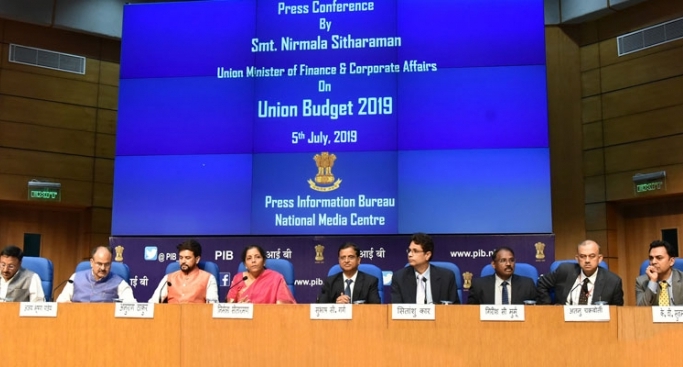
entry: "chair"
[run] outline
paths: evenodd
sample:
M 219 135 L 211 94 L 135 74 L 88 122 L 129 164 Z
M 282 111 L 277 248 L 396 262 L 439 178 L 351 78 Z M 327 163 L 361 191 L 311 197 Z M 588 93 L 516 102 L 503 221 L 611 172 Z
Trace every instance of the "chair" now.
M 201 261 L 197 264 L 200 269 L 208 272 L 215 277 L 216 282 L 218 282 L 219 276 L 219 269 L 217 264 L 213 262 L 207 261 Z M 168 264 L 165 271 L 165 274 L 169 274 L 176 271 L 180 270 L 180 266 L 179 262 L 175 261 Z
M 646 260 L 641 264 L 640 269 L 640 273 L 638 274 L 642 275 L 645 274 L 646 269 L 650 264 L 650 260 Z M 683 261 L 680 261 L 676 258 L 674 263 L 673 268 L 683 271 Z
M 130 283 L 130 272 L 129 268 L 126 264 L 119 262 L 112 262 L 111 270 L 110 271 L 124 279 L 126 283 Z M 86 260 L 79 263 L 76 268 L 76 272 L 84 270 L 88 270 L 91 269 L 90 261 Z
M 450 262 L 438 261 L 430 261 L 430 264 L 439 267 L 444 268 L 450 270 L 455 274 L 456 286 L 457 291 L 460 302 L 462 304 L 466 303 L 466 300 L 463 300 L 463 280 L 462 275 L 459 268 L 456 264 Z M 438 302 L 438 299 L 433 301 Z
M 578 262 L 574 259 L 568 259 L 566 260 L 557 260 L 552 263 L 550 267 L 550 272 L 554 271 L 558 268 L 560 264 L 565 263 L 573 263 L 578 264 Z M 607 264 L 604 260 L 599 263 L 599 266 L 605 269 L 609 269 Z
M 358 270 L 370 275 L 375 276 L 378 280 L 378 287 L 379 295 L 381 303 L 384 303 L 384 296 L 383 275 L 382 270 L 378 266 L 371 264 L 366 264 L 360 263 Z M 342 271 L 341 267 L 337 264 L 332 267 L 328 272 L 328 277 L 336 274 Z
M 53 271 L 53 263 L 48 259 L 40 257 L 32 257 L 24 256 L 21 263 L 22 267 L 36 273 L 40 278 L 45 297 L 45 301 L 48 301 L 52 300 L 52 292 L 54 272 Z
M 515 269 L 514 274 L 531 278 L 534 282 L 535 286 L 538 279 L 538 271 L 533 265 L 525 263 L 515 263 Z M 495 273 L 492 265 L 488 264 L 482 268 L 481 277 L 492 275 Z
M 295 279 L 294 274 L 294 268 L 291 262 L 285 259 L 266 259 L 266 268 L 276 271 L 282 275 L 293 296 L 295 295 L 294 282 Z M 238 269 L 238 273 L 246 270 L 244 263 L 240 263 Z

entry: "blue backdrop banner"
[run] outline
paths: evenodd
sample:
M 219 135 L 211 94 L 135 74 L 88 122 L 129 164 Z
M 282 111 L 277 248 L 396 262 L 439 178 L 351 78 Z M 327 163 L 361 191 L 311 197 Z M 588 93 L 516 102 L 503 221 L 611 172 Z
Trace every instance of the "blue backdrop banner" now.
M 330 268 L 338 263 L 337 254 L 339 246 L 346 242 L 354 242 L 361 250 L 362 263 L 376 264 L 383 271 L 384 279 L 379 281 L 385 285 L 385 302 L 390 302 L 390 286 L 393 272 L 405 266 L 407 262 L 406 249 L 410 242 L 410 236 L 308 236 L 252 237 L 193 237 L 203 246 L 202 260 L 215 262 L 221 271 L 218 281 L 220 301 L 224 302 L 231 281 L 241 261 L 241 253 L 246 246 L 255 244 L 265 249 L 268 259 L 288 259 L 295 267 L 295 296 L 298 303 L 314 303 Z M 490 264 L 492 251 L 498 247 L 507 246 L 514 250 L 517 262 L 530 264 L 536 267 L 540 275 L 547 273 L 554 258 L 554 236 L 550 234 L 528 235 L 433 235 L 435 246 L 433 260 L 454 262 L 463 274 L 471 273 L 473 277 L 478 277 L 483 267 Z M 120 256 L 119 260 L 127 264 L 131 271 L 130 283 L 139 302 L 147 302 L 163 276 L 169 262 L 177 261 L 177 246 L 189 237 L 111 237 L 110 244 Z M 467 288 L 462 298 L 467 299 Z

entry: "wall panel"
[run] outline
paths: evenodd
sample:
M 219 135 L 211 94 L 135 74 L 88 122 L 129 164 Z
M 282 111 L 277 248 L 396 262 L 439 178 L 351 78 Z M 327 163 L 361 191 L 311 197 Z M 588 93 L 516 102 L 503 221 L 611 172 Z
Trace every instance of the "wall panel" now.
M 98 89 L 97 84 L 58 77 L 54 77 L 5 69 L 3 71 L 3 77 L 0 81 L 0 94 L 4 94 L 52 101 L 70 104 L 95 107 L 97 104 Z
M 599 121 L 593 123 L 583 124 L 583 148 L 587 150 L 597 148 L 601 148 L 603 145 L 603 123 Z
M 103 109 L 99 109 L 97 116 L 97 132 L 102 133 L 116 135 L 116 130 L 117 112 L 112 110 Z
M 45 126 L 86 131 L 95 131 L 95 123 L 96 109 L 91 107 L 81 106 L 28 98 L 0 94 L 0 120 L 16 122 L 22 122 Z
M 597 43 L 593 43 L 581 48 L 580 52 L 581 54 L 581 70 L 582 72 L 599 68 L 600 66 L 599 50 L 599 46 Z
M 604 120 L 604 142 L 606 146 L 627 143 L 642 140 L 679 134 L 683 134 L 683 123 L 681 123 L 683 112 L 683 104 L 679 104 L 674 106 L 620 117 L 611 119 Z
M 608 174 L 636 170 L 646 170 L 650 167 L 683 163 L 683 134 L 676 135 L 613 146 L 605 148 L 605 172 Z
M 644 112 L 677 105 L 683 104 L 683 77 L 679 77 L 657 81 L 613 92 L 603 94 L 602 116 L 606 119 Z
M 0 120 L 0 146 L 19 149 L 87 156 L 93 153 L 95 141 L 95 133 L 81 130 L 64 129 L 19 123 L 8 122 Z
M 638 85 L 645 84 L 678 76 L 683 75 L 683 46 L 666 50 L 661 52 L 649 54 L 632 60 L 626 60 L 601 68 L 601 87 L 603 92 L 608 92 Z
M 581 101 L 582 113 L 581 117 L 583 123 L 589 123 L 599 121 L 602 117 L 602 96 L 592 96 L 594 97 L 583 98 Z

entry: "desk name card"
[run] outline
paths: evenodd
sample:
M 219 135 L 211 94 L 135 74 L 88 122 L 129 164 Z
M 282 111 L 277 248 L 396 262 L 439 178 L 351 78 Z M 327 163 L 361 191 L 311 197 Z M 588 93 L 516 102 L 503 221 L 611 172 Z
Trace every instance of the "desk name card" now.
M 154 303 L 123 303 L 115 303 L 115 318 L 154 318 Z
M 683 322 L 683 306 L 671 306 L 665 307 L 653 306 L 652 311 L 653 323 L 679 323 Z
M 29 302 L 21 302 L 20 305 L 19 317 L 57 317 L 57 303 L 53 302 L 39 302 L 35 303 Z
M 310 304 L 310 319 L 315 320 L 348 320 L 352 319 L 352 312 L 353 306 L 350 304 Z
M 525 321 L 525 305 L 480 305 L 480 321 Z
M 253 319 L 253 303 L 213 303 L 213 318 L 228 319 Z
M 610 307 L 607 305 L 573 305 L 569 306 L 564 306 L 564 320 L 567 322 L 601 322 L 610 320 Z
M 435 304 L 392 304 L 392 319 L 397 320 L 435 320 Z

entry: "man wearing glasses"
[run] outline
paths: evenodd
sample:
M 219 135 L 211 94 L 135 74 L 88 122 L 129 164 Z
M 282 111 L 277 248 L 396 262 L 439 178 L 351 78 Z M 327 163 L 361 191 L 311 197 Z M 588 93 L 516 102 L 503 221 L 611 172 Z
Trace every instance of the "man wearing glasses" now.
M 534 282 L 531 278 L 514 274 L 515 266 L 515 257 L 514 252 L 511 248 L 505 247 L 501 247 L 493 251 L 491 264 L 496 274 L 479 278 L 473 280 L 469 292 L 467 304 L 494 304 L 498 305 L 515 304 L 524 304 L 524 301 L 531 300 L 536 301 L 536 291 Z
M 391 299 L 392 303 L 430 304 L 451 303 L 456 304 L 460 303 L 457 292 L 455 277 L 452 271 L 434 266 L 429 263 L 433 255 L 434 243 L 430 236 L 423 233 L 418 233 L 413 235 L 407 252 L 409 265 L 393 273 Z
M 327 278 L 324 283 L 320 293 L 317 299 L 317 303 L 338 303 L 342 304 L 357 303 L 377 304 L 381 303 L 378 290 L 378 286 L 379 280 L 375 277 L 357 270 L 361 262 L 359 248 L 353 243 L 348 242 L 340 246 L 338 253 L 338 259 L 342 272 Z
M 21 267 L 23 255 L 22 250 L 15 246 L 6 246 L 0 253 L 0 269 L 2 277 L 0 279 L 0 300 L 7 302 L 44 302 L 45 298 L 40 278 L 36 273 Z
M 57 302 L 84 302 L 88 303 L 107 302 L 113 302 L 119 300 L 126 302 L 136 302 L 131 287 L 119 276 L 110 272 L 112 263 L 112 251 L 109 247 L 103 246 L 99 246 L 92 250 L 90 259 L 91 269 L 77 272 L 73 274 L 57 299 Z
M 623 296 L 622 281 L 620 277 L 606 269 L 600 268 L 599 264 L 603 258 L 598 244 L 590 239 L 578 244 L 576 259 L 579 263 L 563 263 L 555 271 L 540 278 L 537 285 L 538 304 L 553 304 L 549 291 L 554 288 L 556 297 L 555 304 L 576 305 L 599 304 L 603 303 L 611 305 L 624 305 Z

